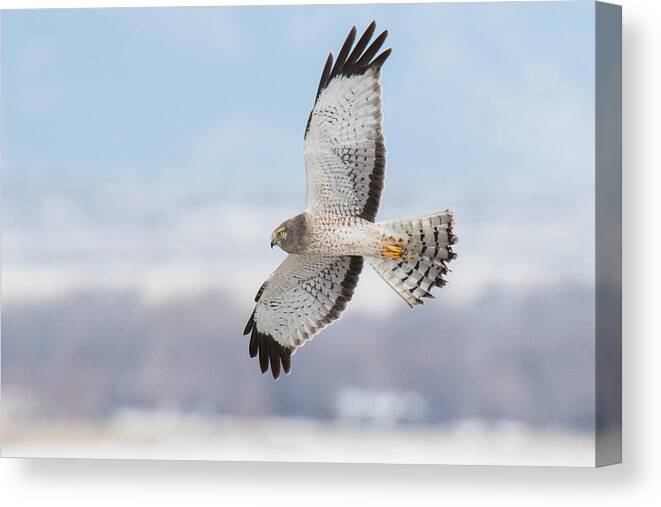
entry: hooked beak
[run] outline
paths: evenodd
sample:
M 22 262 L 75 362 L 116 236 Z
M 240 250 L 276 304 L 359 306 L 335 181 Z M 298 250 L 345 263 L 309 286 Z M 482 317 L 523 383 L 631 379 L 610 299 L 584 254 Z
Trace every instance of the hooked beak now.
M 272 234 L 271 240 L 270 244 L 271 248 L 272 249 L 276 243 L 275 234 L 276 233 Z

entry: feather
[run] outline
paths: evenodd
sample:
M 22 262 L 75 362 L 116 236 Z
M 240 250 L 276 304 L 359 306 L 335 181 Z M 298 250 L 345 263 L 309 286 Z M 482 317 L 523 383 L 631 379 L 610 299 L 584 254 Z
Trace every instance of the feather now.
M 253 311 L 244 329 L 243 335 L 245 335 L 249 334 L 254 327 L 254 321 L 255 311 Z
M 283 346 L 279 348 L 280 353 L 280 357 L 285 374 L 289 374 L 291 370 L 291 352 Z
M 368 66 L 370 62 L 382 46 L 386 39 L 388 35 L 388 31 L 387 30 L 383 32 L 375 39 L 356 64 L 357 67 L 364 67 Z
M 249 347 L 249 356 L 252 358 L 256 357 L 258 352 L 259 342 L 258 331 L 254 328 L 253 328 L 250 340 Z
M 268 371 L 269 365 L 268 342 L 267 341 L 268 337 L 266 335 L 259 333 L 259 360 L 261 372 L 263 374 Z
M 317 100 L 322 90 L 327 86 L 330 79 L 332 64 L 333 66 L 333 55 L 331 51 L 328 56 L 321 76 L 316 95 L 315 101 Z
M 279 377 L 280 373 L 280 358 L 278 350 L 277 351 L 278 344 L 273 341 L 269 341 L 269 353 L 272 376 L 276 381 Z
M 354 49 L 348 58 L 346 66 L 351 67 L 355 65 L 359 58 L 362 53 L 366 47 L 374 33 L 376 28 L 376 22 L 372 21 L 362 36 L 359 40 Z
M 356 33 L 356 29 L 354 25 L 350 31 L 339 53 L 334 66 L 331 72 L 331 78 L 341 73 L 342 73 L 345 62 L 351 48 L 355 39 Z
M 392 52 L 392 48 L 390 48 L 381 53 L 377 58 L 375 58 L 371 64 L 371 66 L 375 68 L 380 69 Z

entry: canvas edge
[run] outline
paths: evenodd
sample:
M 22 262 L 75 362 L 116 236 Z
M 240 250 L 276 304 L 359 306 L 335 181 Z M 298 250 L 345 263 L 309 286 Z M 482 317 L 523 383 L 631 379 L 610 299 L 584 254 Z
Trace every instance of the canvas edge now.
M 596 1 L 595 6 L 595 466 L 599 467 L 622 462 L 622 7 Z

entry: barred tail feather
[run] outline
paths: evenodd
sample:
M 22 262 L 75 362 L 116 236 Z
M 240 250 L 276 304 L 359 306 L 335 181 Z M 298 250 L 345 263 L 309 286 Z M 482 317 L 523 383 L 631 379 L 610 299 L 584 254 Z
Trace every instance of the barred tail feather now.
M 453 233 L 454 218 L 452 212 L 446 211 L 422 217 L 384 222 L 377 224 L 382 230 L 386 239 L 395 237 L 395 245 L 405 244 L 404 250 L 400 258 L 393 258 L 392 251 L 388 252 L 383 256 L 371 256 L 366 258 L 370 264 L 389 286 L 395 290 L 410 307 L 423 303 L 422 298 L 434 297 L 431 293 L 432 287 L 441 287 L 446 284 L 447 264 L 457 256 L 451 249 L 458 239 Z

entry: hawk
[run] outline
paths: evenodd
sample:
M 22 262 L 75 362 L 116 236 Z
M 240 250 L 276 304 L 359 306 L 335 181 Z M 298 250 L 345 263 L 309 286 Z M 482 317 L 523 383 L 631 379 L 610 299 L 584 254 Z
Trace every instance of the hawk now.
M 384 182 L 386 152 L 382 130 L 380 71 L 392 50 L 388 49 L 378 54 L 388 34 L 386 30 L 370 43 L 377 26 L 373 21 L 355 45 L 356 28 L 351 29 L 335 61 L 331 52 L 323 69 L 314 104 L 306 125 L 304 140 L 304 157 L 307 175 L 307 206 L 305 211 L 285 221 L 274 230 L 271 237 L 271 247 L 276 245 L 289 254 L 286 258 L 262 285 L 255 298 L 256 305 L 244 330 L 244 335 L 250 334 L 249 356 L 258 357 L 262 374 L 270 369 L 276 380 L 282 370 L 289 375 L 291 368 L 291 355 L 306 342 L 339 317 L 351 299 L 365 260 L 410 307 L 423 303 L 422 298 L 432 297 L 431 290 L 446 284 L 447 263 L 456 257 L 451 246 L 458 240 L 453 233 L 453 213 L 449 210 L 416 218 L 375 222 Z

